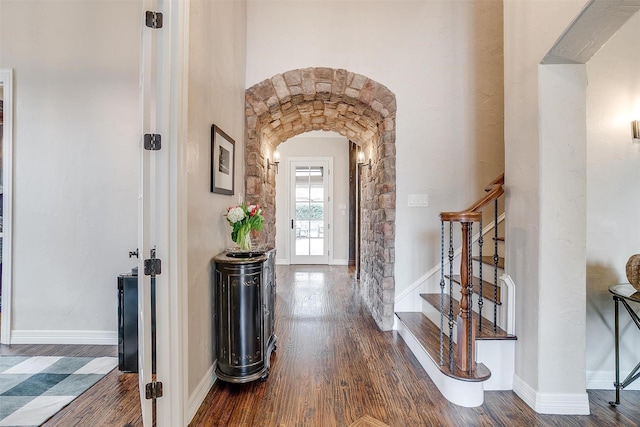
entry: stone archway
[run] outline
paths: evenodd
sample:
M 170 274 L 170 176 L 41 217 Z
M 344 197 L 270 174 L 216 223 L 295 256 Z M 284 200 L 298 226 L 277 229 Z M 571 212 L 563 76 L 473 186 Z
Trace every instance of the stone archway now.
M 265 224 L 264 243 L 275 245 L 275 170 L 267 168 L 267 161 L 280 143 L 296 135 L 313 130 L 334 131 L 357 143 L 365 153 L 365 158 L 371 161 L 371 168 L 362 167 L 361 193 L 362 197 L 361 228 L 361 292 L 378 326 L 383 330 L 391 330 L 393 323 L 395 245 L 396 165 L 395 130 L 396 106 L 395 94 L 383 85 L 365 76 L 342 69 L 322 68 L 304 68 L 278 74 L 253 86 L 246 91 L 246 122 L 247 136 L 245 149 L 246 195 L 247 201 L 265 206 Z

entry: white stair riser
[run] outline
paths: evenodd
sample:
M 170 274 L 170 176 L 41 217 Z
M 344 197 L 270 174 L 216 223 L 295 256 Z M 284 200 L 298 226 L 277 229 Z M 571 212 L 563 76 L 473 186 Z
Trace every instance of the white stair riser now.
M 483 302 L 482 317 L 493 323 L 494 307 L 494 302 L 484 297 Z M 507 308 L 505 304 L 497 304 L 497 323 L 499 327 L 506 330 L 506 312 Z M 461 286 L 455 283 L 453 283 L 453 298 L 460 301 L 461 297 Z M 479 313 L 479 309 L 478 305 L 479 299 L 479 295 L 474 292 L 472 300 L 472 307 L 474 312 Z M 499 289 L 503 292 L 502 288 Z
M 440 315 L 439 308 L 435 307 L 427 302 L 423 300 L 422 313 L 431 321 L 436 325 L 440 326 Z M 448 319 L 446 316 L 443 320 L 443 324 L 445 335 L 449 336 L 449 330 Z M 502 329 L 504 329 L 500 324 L 500 320 L 507 317 L 500 311 L 500 307 L 498 315 L 499 322 L 498 326 Z M 453 333 L 454 342 L 457 339 L 456 334 L 456 323 L 454 319 Z M 492 318 L 482 317 L 488 321 L 493 322 Z M 487 312 L 487 308 L 486 305 L 483 309 L 483 313 Z M 454 318 L 455 319 L 459 313 L 454 313 Z M 445 306 L 445 311 L 448 310 L 448 305 Z M 491 310 L 491 317 L 493 313 Z
M 440 327 L 440 313 L 438 308 L 434 307 L 426 301 L 423 300 L 422 307 L 422 312 L 431 322 Z M 448 319 L 445 317 L 443 320 L 443 327 L 445 335 L 449 335 Z M 453 337 L 454 341 L 458 338 L 454 321 L 453 333 Z M 444 310 L 447 310 L 446 306 Z
M 493 232 L 489 235 L 485 235 L 484 240 L 483 251 L 483 255 L 486 256 L 492 255 L 495 253 L 495 249 L 493 237 Z M 498 239 L 497 252 L 500 257 L 504 257 L 505 253 L 505 242 Z M 477 241 L 473 244 L 473 256 L 479 256 L 479 247 Z
M 485 264 L 483 262 L 482 273 L 482 277 L 484 281 L 490 282 L 494 282 L 494 274 L 495 268 L 493 265 Z M 473 270 L 472 273 L 474 277 L 479 277 L 479 265 L 480 265 L 479 261 L 474 261 L 472 266 Z M 497 277 L 500 277 L 503 273 L 503 269 L 499 268 L 497 270 Z

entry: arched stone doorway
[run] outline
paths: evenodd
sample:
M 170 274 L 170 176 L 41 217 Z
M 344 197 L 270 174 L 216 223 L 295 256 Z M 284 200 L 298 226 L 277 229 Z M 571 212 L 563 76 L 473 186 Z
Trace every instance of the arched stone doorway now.
M 371 160 L 371 168 L 362 167 L 360 189 L 362 198 L 360 251 L 361 255 L 361 292 L 378 326 L 383 330 L 391 330 L 393 319 L 395 246 L 396 164 L 395 133 L 396 103 L 395 95 L 389 89 L 365 76 L 342 69 L 322 68 L 304 68 L 278 74 L 253 86 L 246 91 L 246 119 L 247 137 L 245 150 L 246 194 L 247 201 L 265 206 L 265 232 L 262 237 L 267 244 L 275 245 L 275 170 L 267 168 L 267 162 L 279 144 L 296 135 L 313 130 L 335 131 L 359 145 L 365 153 L 366 161 Z

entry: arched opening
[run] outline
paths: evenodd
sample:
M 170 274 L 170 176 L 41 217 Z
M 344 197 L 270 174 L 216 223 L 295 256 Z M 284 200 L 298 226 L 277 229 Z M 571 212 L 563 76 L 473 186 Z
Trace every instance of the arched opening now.
M 361 262 L 360 279 L 361 292 L 378 326 L 385 331 L 391 329 L 393 321 L 395 242 L 396 166 L 395 132 L 396 102 L 395 95 L 383 85 L 365 76 L 342 69 L 322 68 L 304 68 L 278 74 L 253 86 L 246 91 L 246 107 L 245 190 L 247 201 L 265 206 L 265 232 L 262 236 L 264 243 L 275 245 L 275 169 L 266 167 L 268 161 L 279 144 L 296 135 L 313 130 L 334 131 L 359 145 L 364 152 L 367 160 L 371 159 L 371 168 L 363 167 L 360 183 L 362 195 L 360 249 Z

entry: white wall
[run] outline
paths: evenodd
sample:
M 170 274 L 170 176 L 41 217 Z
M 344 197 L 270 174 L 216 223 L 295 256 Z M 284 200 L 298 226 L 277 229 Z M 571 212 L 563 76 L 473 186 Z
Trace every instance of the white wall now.
M 277 149 L 281 156 L 281 161 L 276 179 L 276 210 L 278 214 L 276 220 L 276 239 L 277 259 L 279 263 L 286 263 L 290 262 L 289 253 L 290 222 L 291 217 L 288 211 L 290 203 L 287 190 L 290 182 L 290 175 L 287 167 L 288 159 L 292 157 L 333 157 L 333 163 L 332 179 L 333 183 L 333 244 L 331 250 L 330 262 L 346 265 L 348 262 L 349 232 L 349 143 L 347 139 L 335 133 L 320 132 L 316 133 L 309 133 L 294 137 L 279 145 Z
M 540 350 L 537 363 L 540 370 L 538 377 L 538 389 L 541 397 L 563 395 L 561 404 L 565 406 L 567 413 L 590 413 L 585 384 L 585 314 L 586 292 L 585 286 L 586 244 L 586 92 L 587 78 L 584 64 L 541 65 L 539 71 L 540 199 L 538 313 L 538 343 Z M 540 412 L 563 413 L 557 410 L 540 406 Z
M 630 255 L 640 253 L 640 227 L 637 222 L 640 211 L 640 193 L 636 186 L 640 179 L 640 144 L 632 144 L 630 124 L 631 120 L 640 118 L 640 14 L 636 13 L 587 64 L 589 81 L 587 104 L 587 290 L 587 388 L 613 388 L 614 374 L 614 305 L 608 289 L 611 284 L 626 282 L 625 265 Z M 621 308 L 621 329 L 623 333 L 621 351 L 621 372 L 624 377 L 637 364 L 637 350 L 640 346 L 640 335 L 634 325 L 630 325 L 629 315 Z M 640 389 L 640 384 L 635 383 L 630 388 Z
M 224 217 L 227 207 L 238 203 L 244 196 L 244 109 L 246 34 L 246 8 L 244 2 L 232 1 L 202 1 L 191 1 L 190 10 L 189 119 L 189 139 L 187 143 L 188 229 L 188 321 L 189 328 L 188 347 L 188 391 L 189 395 L 203 390 L 196 390 L 198 386 L 208 389 L 205 376 L 214 362 L 213 345 L 214 341 L 211 273 L 210 260 L 225 248 L 231 246 L 230 228 Z M 211 124 L 216 124 L 235 141 L 235 194 L 231 196 L 210 193 L 211 149 Z
M 3 1 L 0 5 L 0 68 L 13 68 L 15 79 L 14 177 L 13 318 L 13 337 L 16 341 L 59 342 L 117 342 L 117 276 L 130 270 L 138 261 L 127 256 L 137 245 L 137 215 L 139 124 L 139 53 L 141 5 L 139 1 Z
M 584 296 L 572 300 L 566 296 L 565 281 L 572 290 L 580 279 L 579 275 L 574 276 L 575 264 L 569 275 L 563 273 L 544 283 L 557 270 L 557 261 L 551 258 L 561 246 L 571 247 L 572 235 L 558 246 L 549 244 L 549 239 L 558 240 L 554 232 L 553 214 L 559 212 L 562 221 L 567 220 L 567 212 L 557 210 L 560 206 L 574 209 L 579 218 L 584 200 L 584 190 L 571 196 L 576 206 L 554 205 L 559 196 L 566 195 L 569 188 L 580 187 L 579 179 L 584 182 L 584 165 L 577 167 L 575 181 L 569 181 L 565 188 L 562 180 L 554 182 L 558 177 L 565 178 L 571 174 L 574 162 L 581 159 L 585 149 L 578 151 L 576 160 L 571 157 L 572 144 L 584 144 L 584 132 L 578 132 L 574 138 L 560 142 L 558 138 L 563 132 L 554 119 L 553 101 L 561 101 L 563 105 L 555 107 L 560 116 L 570 111 L 573 121 L 579 115 L 581 106 L 572 104 L 570 98 L 580 92 L 576 86 L 584 85 L 584 76 L 573 86 L 562 86 L 561 79 L 580 77 L 580 73 L 566 68 L 545 68 L 543 73 L 539 63 L 584 5 L 585 0 L 560 2 L 508 1 L 504 3 L 505 77 L 505 151 L 507 204 L 506 209 L 506 269 L 517 285 L 517 335 L 514 389 L 530 405 L 540 412 L 581 412 L 589 409 L 584 390 L 584 341 L 582 330 L 575 340 L 557 333 L 568 325 L 574 328 L 584 321 Z M 553 143 L 558 144 L 558 153 L 565 163 L 556 164 Z M 552 109 L 540 114 L 541 102 Z M 569 122 L 567 128 L 580 130 L 575 122 Z M 584 255 L 575 262 L 580 270 Z M 558 376 L 561 366 L 571 367 Z M 554 84 L 559 89 L 556 96 L 553 92 Z M 543 252 L 543 248 L 550 248 L 551 252 Z M 556 360 L 551 356 L 558 351 Z M 560 291 L 557 299 L 554 290 Z M 558 309 L 558 302 L 565 304 Z
M 344 1 L 340 2 L 310 1 L 299 2 L 269 0 L 248 2 L 247 87 L 290 69 L 322 66 L 346 69 L 366 76 L 388 87 L 397 96 L 397 200 L 395 260 L 396 295 L 411 286 L 428 270 L 439 263 L 439 212 L 462 209 L 476 199 L 485 185 L 503 170 L 502 109 L 501 3 L 465 1 Z M 408 194 L 429 194 L 428 208 L 407 208 Z

